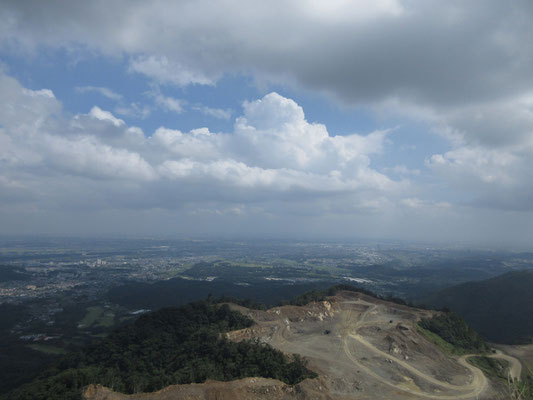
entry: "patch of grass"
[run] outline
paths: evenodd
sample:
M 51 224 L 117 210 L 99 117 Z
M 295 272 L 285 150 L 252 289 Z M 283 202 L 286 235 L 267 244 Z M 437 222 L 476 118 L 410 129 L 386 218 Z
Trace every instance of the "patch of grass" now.
M 63 355 L 67 353 L 65 349 L 56 346 L 41 344 L 29 344 L 31 345 L 26 346 L 32 349 L 46 354 L 59 355 Z
M 78 326 L 80 328 L 87 328 L 95 326 L 107 327 L 111 327 L 114 325 L 114 321 L 115 315 L 113 311 L 107 310 L 100 306 L 87 307 L 87 312 L 84 317 L 80 322 Z
M 495 377 L 507 381 L 508 375 L 507 371 L 509 367 L 509 363 L 504 360 L 491 358 L 483 356 L 473 357 L 468 358 L 468 362 L 476 367 L 480 369 L 488 376 Z
M 95 307 L 90 307 L 86 308 L 87 312 L 84 317 L 80 322 L 78 326 L 81 328 L 86 328 L 92 326 L 104 311 L 102 307 L 97 306 Z
M 422 318 L 418 323 L 419 326 L 436 334 L 455 347 L 463 350 L 468 353 L 485 353 L 489 351 L 489 347 L 480 335 L 475 331 L 458 315 L 452 312 L 443 312 L 435 315 L 430 318 Z
M 115 315 L 112 311 L 106 310 L 98 319 L 96 323 L 96 326 L 108 327 L 112 327 L 114 324 L 114 319 Z
M 259 268 L 263 269 L 268 268 L 273 268 L 269 265 L 246 262 L 237 262 L 227 261 L 223 260 L 225 261 L 219 261 L 212 264 L 216 267 L 220 266 L 227 267 L 233 267 L 252 268 Z
M 428 330 L 423 328 L 418 324 L 415 325 L 419 333 L 421 333 L 427 340 L 436 345 L 447 355 L 459 355 L 468 354 L 469 352 L 465 350 L 455 346 L 449 343 L 443 339 L 438 335 Z
M 522 371 L 522 377 L 521 381 L 514 383 L 514 392 L 520 394 L 524 400 L 533 400 L 533 364 L 528 363 L 524 363 L 524 367 Z M 521 397 L 515 396 L 519 398 Z

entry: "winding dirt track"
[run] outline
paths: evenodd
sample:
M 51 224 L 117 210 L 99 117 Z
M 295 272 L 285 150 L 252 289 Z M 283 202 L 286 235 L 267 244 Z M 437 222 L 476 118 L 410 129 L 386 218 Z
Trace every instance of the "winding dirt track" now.
M 503 353 L 498 349 L 495 354 L 488 356 L 491 358 L 498 358 L 506 360 L 510 366 L 508 373 L 509 377 L 515 380 L 520 380 L 521 378 L 522 365 L 520 361 L 514 357 L 508 355 Z
M 355 323 L 349 323 L 353 316 L 353 313 L 347 310 L 346 314 L 343 319 L 344 350 L 346 354 L 359 368 L 369 375 L 386 385 L 413 395 L 426 398 L 446 400 L 478 398 L 484 391 L 487 387 L 488 383 L 487 379 L 481 370 L 467 362 L 468 358 L 476 356 L 476 354 L 470 354 L 461 356 L 457 361 L 471 372 L 472 378 L 471 383 L 464 385 L 454 385 L 437 379 L 418 370 L 408 363 L 389 354 L 377 348 L 356 332 L 365 325 L 371 325 L 377 322 L 365 322 L 368 315 L 375 312 L 377 306 L 369 304 L 369 308 L 357 319 Z M 375 354 L 399 365 L 422 380 L 451 392 L 448 394 L 439 394 L 431 393 L 396 384 L 378 374 L 358 361 L 350 351 L 349 344 L 350 339 L 363 346 Z M 521 369 L 521 363 L 515 358 L 499 352 L 489 356 L 492 358 L 502 358 L 510 363 L 509 375 L 513 378 L 520 379 Z
M 300 354 L 309 359 L 320 372 L 321 378 L 305 380 L 293 388 L 277 380 L 261 378 L 248 378 L 237 381 L 170 386 L 158 392 L 135 395 L 123 395 L 101 387 L 91 386 L 85 393 L 85 398 L 93 400 L 158 399 L 252 399 L 257 400 L 286 399 L 349 399 L 356 398 L 388 400 L 394 399 L 470 400 L 488 398 L 509 398 L 492 387 L 482 371 L 469 363 L 468 359 L 479 355 L 475 354 L 464 355 L 455 359 L 456 365 L 444 356 L 435 353 L 434 345 L 422 341 L 412 324 L 420 317 L 430 315 L 420 310 L 412 310 L 362 297 L 347 297 L 355 295 L 350 293 L 332 303 L 324 302 L 302 308 L 289 306 L 267 311 L 253 311 L 241 309 L 253 316 L 257 323 L 255 327 L 233 332 L 235 341 L 257 337 L 286 353 Z M 518 359 L 499 351 L 487 357 L 503 359 L 509 362 L 509 377 L 515 379 L 520 377 L 522 365 Z M 404 352 L 390 354 L 372 344 L 383 345 L 384 336 L 390 334 L 397 344 L 403 345 Z M 404 335 L 399 329 L 406 325 L 410 331 Z M 430 371 L 436 371 L 442 376 L 448 377 L 441 380 Z M 449 379 L 459 384 L 452 384 L 444 379 Z M 436 360 L 431 360 L 431 354 L 436 355 Z M 393 354 L 404 354 L 404 358 Z

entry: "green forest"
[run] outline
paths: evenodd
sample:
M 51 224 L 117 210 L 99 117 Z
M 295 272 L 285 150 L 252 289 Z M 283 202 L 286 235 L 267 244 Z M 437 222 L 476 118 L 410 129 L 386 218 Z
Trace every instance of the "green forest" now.
M 460 316 L 453 312 L 444 312 L 429 318 L 424 318 L 419 321 L 418 325 L 422 328 L 431 332 L 437 335 L 452 346 L 459 353 L 465 352 L 482 353 L 489 351 L 489 347 L 482 337 L 465 322 Z
M 124 393 L 134 393 L 155 391 L 171 384 L 202 382 L 208 379 L 227 381 L 249 376 L 258 376 L 278 379 L 291 385 L 317 375 L 306 368 L 304 360 L 297 356 L 289 358 L 279 351 L 259 342 L 245 341 L 237 343 L 225 339 L 221 333 L 251 326 L 253 321 L 225 305 L 220 305 L 207 300 L 188 304 L 178 308 L 167 308 L 141 316 L 132 324 L 118 329 L 105 338 L 79 351 L 64 356 L 32 382 L 2 396 L 1 400 L 69 400 L 80 399 L 83 387 L 92 383 L 98 383 Z

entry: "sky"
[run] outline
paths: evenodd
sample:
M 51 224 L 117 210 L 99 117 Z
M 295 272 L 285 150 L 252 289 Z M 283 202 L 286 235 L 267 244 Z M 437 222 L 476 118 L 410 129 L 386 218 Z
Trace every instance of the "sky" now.
M 373 238 L 533 247 L 533 33 L 531 1 L 350 0 L 192 1 L 34 1 L 3 0 L 0 4 L 0 234 L 218 236 L 342 239 Z

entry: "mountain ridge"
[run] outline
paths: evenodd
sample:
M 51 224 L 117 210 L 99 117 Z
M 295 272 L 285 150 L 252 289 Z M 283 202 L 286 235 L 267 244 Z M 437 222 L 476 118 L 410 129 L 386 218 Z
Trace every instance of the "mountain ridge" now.
M 513 271 L 481 281 L 469 282 L 443 289 L 430 296 L 424 298 L 421 302 L 430 306 L 438 308 L 446 307 L 458 313 L 477 331 L 486 338 L 497 343 L 518 344 L 530 343 L 533 336 L 533 271 L 527 270 Z

